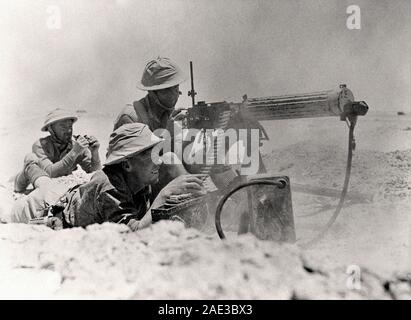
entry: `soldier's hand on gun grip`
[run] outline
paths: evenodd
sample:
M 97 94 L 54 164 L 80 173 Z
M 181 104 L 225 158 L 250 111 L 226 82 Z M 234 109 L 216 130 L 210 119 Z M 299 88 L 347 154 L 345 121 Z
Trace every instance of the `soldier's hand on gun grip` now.
M 76 153 L 80 153 L 89 146 L 89 141 L 88 143 L 87 139 L 80 135 L 73 142 L 73 149 Z

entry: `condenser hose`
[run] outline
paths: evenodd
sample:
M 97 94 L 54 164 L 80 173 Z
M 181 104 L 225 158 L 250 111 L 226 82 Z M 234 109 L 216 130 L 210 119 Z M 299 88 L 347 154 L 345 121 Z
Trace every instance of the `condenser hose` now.
M 221 226 L 221 212 L 224 205 L 228 198 L 241 189 L 242 189 L 249 186 L 256 185 L 270 185 L 275 186 L 281 189 L 285 187 L 287 182 L 283 181 L 260 180 L 255 180 L 257 181 L 252 181 L 240 184 L 226 194 L 220 201 L 217 207 L 215 217 L 215 223 L 218 234 L 221 239 L 225 239 L 225 236 Z
M 334 224 L 340 213 L 344 203 L 348 189 L 351 172 L 353 151 L 355 148 L 354 129 L 356 124 L 357 118 L 356 116 L 350 118 L 348 122 L 349 126 L 348 153 L 344 183 L 339 202 L 333 214 L 325 226 L 314 238 L 309 241 L 298 245 L 305 249 L 310 247 L 316 243 L 324 237 L 326 233 L 331 227 Z

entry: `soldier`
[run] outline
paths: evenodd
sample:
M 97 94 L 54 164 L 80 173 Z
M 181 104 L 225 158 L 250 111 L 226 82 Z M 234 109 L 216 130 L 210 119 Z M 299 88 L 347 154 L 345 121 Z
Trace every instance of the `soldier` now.
M 25 157 L 23 170 L 16 175 L 14 187 L 16 192 L 24 192 L 29 184 L 34 182 L 40 176 L 45 174 L 51 178 L 59 177 L 70 174 L 76 169 L 78 164 L 88 173 L 93 172 L 101 168 L 99 153 L 99 143 L 97 139 L 92 136 L 78 136 L 77 139 L 73 139 L 73 124 L 78 118 L 70 112 L 63 109 L 57 108 L 47 115 L 41 131 L 48 131 L 50 135 L 40 139 L 33 144 L 32 148 L 32 152 Z
M 173 136 L 174 132 L 174 126 L 178 124 L 173 120 L 172 115 L 175 110 L 175 106 L 181 93 L 178 85 L 185 81 L 185 76 L 179 67 L 174 62 L 167 58 L 158 57 L 158 58 L 147 63 L 140 81 L 137 86 L 139 89 L 148 91 L 147 95 L 139 101 L 134 101 L 132 105 L 127 105 L 120 113 L 114 123 L 114 130 L 125 123 L 138 122 L 146 123 L 152 131 L 156 130 L 156 134 L 161 129 L 167 130 L 171 139 L 168 145 L 174 147 L 174 140 L 178 138 Z M 162 188 L 167 182 L 181 174 L 186 174 L 189 172 L 198 172 L 195 167 L 188 165 L 184 159 L 175 160 L 178 157 L 172 152 L 174 159 L 164 163 L 180 163 L 178 164 L 163 164 L 160 169 L 160 180 L 159 185 L 153 187 L 157 190 Z M 233 168 L 220 173 L 211 173 L 214 182 L 220 187 L 226 187 L 237 175 Z M 184 142 L 180 136 L 183 151 L 190 144 L 188 141 Z
M 179 88 L 179 84 L 185 81 L 185 77 L 182 71 L 174 62 L 167 58 L 160 57 L 147 63 L 143 72 L 142 78 L 138 85 L 138 89 L 148 91 L 147 95 L 138 101 L 134 101 L 132 105 L 127 105 L 120 113 L 114 123 L 114 130 L 126 123 L 139 122 L 147 124 L 152 132 L 158 129 L 168 129 L 172 123 L 171 116 L 174 110 L 180 94 Z
M 151 132 L 147 125 L 139 123 L 132 123 L 121 126 L 111 134 L 106 161 L 103 169 L 95 172 L 89 182 L 67 190 L 67 188 L 46 177 L 39 178 L 42 182 L 39 187 L 26 197 L 18 200 L 12 209 L 10 217 L 6 218 L 2 221 L 26 223 L 31 219 L 45 216 L 52 211 L 54 216 L 50 215 L 49 220 L 53 222 L 55 228 L 78 226 L 84 227 L 94 223 L 112 222 L 126 224 L 134 231 L 147 226 L 151 224 L 151 209 L 161 206 L 169 196 L 191 193 L 195 195 L 201 195 L 205 194 L 201 179 L 194 175 L 186 175 L 180 176 L 172 181 L 154 198 L 150 186 L 158 181 L 160 163 L 152 162 L 151 153 L 153 147 L 162 141 Z
M 174 146 L 174 122 L 172 118 L 173 113 L 180 94 L 179 85 L 186 80 L 183 73 L 176 63 L 167 58 L 159 57 L 150 61 L 145 66 L 142 77 L 138 85 L 138 89 L 148 91 L 148 94 L 143 98 L 124 107 L 116 119 L 114 125 L 114 131 L 124 124 L 137 122 L 144 123 L 148 126 L 150 130 L 162 136 L 160 129 L 168 130 L 171 140 L 169 145 Z M 155 194 L 170 181 L 180 175 L 187 174 L 187 171 L 181 163 L 182 159 L 178 159 L 174 153 L 169 153 L 170 159 L 171 160 L 161 166 L 159 183 L 153 186 Z

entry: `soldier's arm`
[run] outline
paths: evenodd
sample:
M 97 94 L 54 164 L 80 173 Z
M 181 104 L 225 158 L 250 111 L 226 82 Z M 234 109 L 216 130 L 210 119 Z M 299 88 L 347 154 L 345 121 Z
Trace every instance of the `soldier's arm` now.
M 206 192 L 203 186 L 203 181 L 199 178 L 203 175 L 183 175 L 178 177 L 173 180 L 162 189 L 153 202 L 150 208 L 140 220 L 133 218 L 129 221 L 130 228 L 134 231 L 145 228 L 152 224 L 152 217 L 151 210 L 159 207 L 165 203 L 167 198 L 172 195 L 178 195 L 182 194 L 191 193 L 196 196 L 205 195 Z
M 92 153 L 88 150 L 85 150 L 82 159 L 79 163 L 80 167 L 87 173 L 90 173 L 95 171 L 101 169 L 101 164 L 100 159 L 98 155 L 93 157 Z
M 39 166 L 52 178 L 58 177 L 70 174 L 72 171 L 73 167 L 75 167 L 76 161 L 80 153 L 72 150 L 68 153 L 60 160 L 54 163 L 49 159 L 39 140 L 33 144 L 32 150 L 34 154 L 38 157 L 39 161 Z
M 81 168 L 87 173 L 90 173 L 98 170 L 101 169 L 101 163 L 99 155 L 98 149 L 90 151 L 90 149 L 86 149 L 84 152 L 83 157 L 79 164 L 80 164 Z
M 109 222 L 118 223 L 128 224 L 130 220 L 137 217 L 137 211 L 133 208 L 126 208 L 122 207 L 121 202 L 116 196 L 116 193 L 114 189 L 102 192 L 98 195 L 97 202 L 97 207 L 100 217 L 101 221 L 105 222 Z
M 114 126 L 114 130 L 115 130 L 123 125 L 127 123 L 131 123 L 135 122 L 129 115 L 125 114 L 123 115 L 121 115 L 115 123 Z
M 114 123 L 114 129 L 112 130 L 115 130 L 123 125 L 127 123 L 132 123 L 139 122 L 138 116 L 137 115 L 132 105 L 126 105 L 128 106 L 124 107 L 117 118 Z

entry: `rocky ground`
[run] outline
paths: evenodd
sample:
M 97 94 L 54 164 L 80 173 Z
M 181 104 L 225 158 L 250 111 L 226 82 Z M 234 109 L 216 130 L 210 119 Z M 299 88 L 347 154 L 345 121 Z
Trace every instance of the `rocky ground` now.
M 346 267 L 332 267 L 291 245 L 276 245 L 270 242 L 260 241 L 248 234 L 225 242 L 192 229 L 185 229 L 180 222 L 160 222 L 152 227 L 137 233 L 129 232 L 128 227 L 109 224 L 91 226 L 85 230 L 77 229 L 56 232 L 41 226 L 7 225 L 1 227 L 0 234 L 2 255 L 10 255 L 12 259 L 1 259 L 2 297 L 47 298 L 191 299 L 337 299 L 346 298 L 351 299 L 374 298 L 381 299 L 410 298 L 409 281 L 405 275 L 382 277 L 367 269 L 361 271 L 361 286 L 357 289 L 351 288 Z
M 206 234 L 193 229 L 185 229 L 180 222 L 161 222 L 137 233 L 132 233 L 124 226 L 106 224 L 60 231 L 54 231 L 41 226 L 10 224 L 0 225 L 0 298 L 42 298 L 186 299 L 411 299 L 411 249 L 410 196 L 411 148 L 409 144 L 411 119 L 401 119 L 374 117 L 360 122 L 357 134 L 357 148 L 354 157 L 350 191 L 370 195 L 371 201 L 347 203 L 336 222 L 323 239 L 310 248 L 303 249 L 298 245 L 312 238 L 325 224 L 333 212 L 338 199 L 293 192 L 293 205 L 298 243 L 294 245 L 262 241 L 249 234 L 240 236 L 231 234 L 223 243 L 215 233 Z M 319 124 L 313 120 L 290 128 L 285 121 L 269 128 L 270 136 L 279 137 L 286 132 L 288 136 L 286 144 L 277 138 L 278 143 L 271 142 L 272 148 L 264 147 L 264 159 L 270 172 L 290 176 L 291 182 L 340 189 L 344 178 L 346 151 L 346 132 L 331 121 Z M 79 123 L 81 128 L 88 126 L 97 132 L 108 127 L 107 122 L 101 121 L 93 125 L 87 119 Z M 88 179 L 80 172 L 63 181 L 67 183 Z M 10 143 L 11 159 L 22 152 Z M 9 172 L 14 172 L 20 164 L 9 163 Z M 10 130 L 3 129 L 3 137 L 10 136 Z

